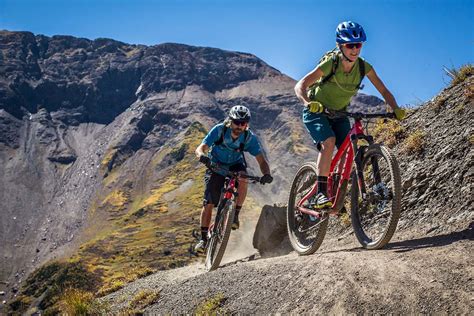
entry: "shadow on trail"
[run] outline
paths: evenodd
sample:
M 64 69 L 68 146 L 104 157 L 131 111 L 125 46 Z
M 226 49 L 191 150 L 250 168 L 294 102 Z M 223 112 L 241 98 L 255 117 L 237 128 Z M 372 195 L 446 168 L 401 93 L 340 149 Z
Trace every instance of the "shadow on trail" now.
M 474 222 L 471 222 L 469 226 L 465 229 L 461 231 L 453 232 L 448 234 L 426 237 L 390 243 L 380 250 L 392 250 L 397 253 L 402 252 L 406 252 L 419 249 L 445 246 L 456 242 L 462 240 L 474 240 Z M 367 251 L 361 247 L 354 247 L 354 248 L 331 250 L 318 252 L 321 254 L 325 254 L 341 252 L 354 252 Z
M 474 240 L 474 221 L 469 226 L 469 227 L 461 231 L 454 232 L 447 234 L 434 236 L 402 241 L 398 242 L 390 243 L 383 249 L 389 250 L 393 250 L 396 252 L 405 252 L 423 248 L 438 247 L 445 246 L 461 240 Z

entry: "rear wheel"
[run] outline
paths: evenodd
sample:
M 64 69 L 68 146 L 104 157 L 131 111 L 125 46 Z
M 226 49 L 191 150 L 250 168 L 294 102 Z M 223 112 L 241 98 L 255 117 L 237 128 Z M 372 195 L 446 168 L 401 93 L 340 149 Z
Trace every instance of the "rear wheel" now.
M 292 183 L 289 196 L 289 200 L 287 210 L 287 227 L 290 241 L 292 246 L 297 253 L 301 255 L 306 255 L 313 254 L 320 246 L 325 236 L 328 224 L 328 217 L 326 216 L 319 220 L 312 220 L 309 215 L 301 212 L 296 208 L 301 200 L 317 183 L 317 164 L 309 162 L 302 165 L 296 174 Z
M 352 175 L 351 205 L 351 219 L 355 234 L 358 240 L 364 248 L 371 249 L 379 249 L 385 246 L 390 240 L 395 232 L 400 215 L 401 209 L 401 180 L 399 167 L 396 158 L 386 146 L 372 145 L 367 149 L 362 160 L 363 181 L 366 189 L 366 194 L 364 197 L 360 196 L 359 183 L 356 173 Z
M 217 269 L 224 255 L 226 246 L 230 236 L 231 228 L 232 223 L 234 218 L 235 212 L 234 202 L 230 200 L 227 200 L 224 205 L 219 216 L 215 215 L 217 220 L 214 225 L 208 245 L 207 250 L 207 254 L 205 262 L 205 266 L 207 271 L 211 271 Z

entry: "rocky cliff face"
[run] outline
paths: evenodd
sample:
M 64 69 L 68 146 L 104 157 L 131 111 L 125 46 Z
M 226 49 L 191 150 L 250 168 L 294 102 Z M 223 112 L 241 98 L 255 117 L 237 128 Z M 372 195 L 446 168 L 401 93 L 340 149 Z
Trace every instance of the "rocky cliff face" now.
M 131 45 L 108 39 L 91 40 L 66 36 L 47 37 L 26 32 L 0 31 L 0 205 L 2 253 L 0 259 L 0 290 L 13 288 L 13 293 L 32 270 L 49 259 L 68 256 L 84 261 L 91 271 L 110 281 L 122 278 L 117 271 L 147 267 L 163 269 L 181 265 L 191 260 L 187 254 L 191 229 L 197 225 L 202 188 L 202 170 L 193 157 L 194 149 L 210 127 L 224 118 L 230 107 L 237 104 L 248 105 L 253 115 L 251 128 L 258 136 L 271 164 L 275 180 L 271 187 L 255 187 L 247 203 L 249 209 L 256 209 L 260 204 L 286 201 L 286 191 L 293 172 L 302 161 L 315 157 L 316 153 L 300 120 L 300 104 L 293 94 L 294 81 L 250 54 L 168 43 L 154 46 Z M 252 172 L 259 174 L 255 164 L 251 164 Z
M 136 240 L 146 240 L 143 225 L 138 218 L 149 221 L 151 217 L 158 223 L 171 222 L 174 227 L 184 217 L 188 220 L 181 225 L 188 236 L 190 228 L 196 225 L 202 186 L 200 176 L 202 172 L 192 157 L 193 150 L 208 128 L 223 118 L 230 107 L 237 104 L 247 105 L 253 113 L 252 129 L 260 136 L 262 144 L 274 170 L 276 186 L 258 192 L 269 201 L 288 185 L 283 166 L 295 167 L 302 159 L 315 154 L 298 119 L 301 107 L 291 92 L 294 81 L 250 54 L 175 44 L 163 44 L 150 47 L 122 43 L 107 39 L 90 40 L 63 36 L 46 37 L 25 32 L 1 31 L 0 36 L 0 195 L 2 253 L 0 260 L 0 286 L 16 287 L 32 269 L 49 258 L 72 254 L 83 243 L 92 239 L 99 243 L 114 243 L 107 234 L 95 240 L 99 232 L 116 232 L 135 220 L 135 227 L 128 227 L 128 235 L 135 234 Z M 185 206 L 179 204 L 178 197 L 186 192 L 183 188 L 173 193 L 183 183 L 193 188 L 194 198 Z M 165 232 L 161 242 L 173 249 L 176 235 Z M 155 232 L 160 224 L 147 228 L 153 236 L 149 241 L 157 242 Z M 174 215 L 166 214 L 180 205 L 182 214 Z M 104 256 L 104 249 L 97 251 L 89 251 L 96 256 Z M 187 171 L 174 169 L 180 161 Z M 171 178 L 179 171 L 188 177 Z M 184 255 L 187 245 L 183 244 L 180 256 Z M 123 243 L 119 235 L 115 243 Z M 151 253 L 150 258 L 163 255 Z M 168 264 L 157 267 L 168 268 Z

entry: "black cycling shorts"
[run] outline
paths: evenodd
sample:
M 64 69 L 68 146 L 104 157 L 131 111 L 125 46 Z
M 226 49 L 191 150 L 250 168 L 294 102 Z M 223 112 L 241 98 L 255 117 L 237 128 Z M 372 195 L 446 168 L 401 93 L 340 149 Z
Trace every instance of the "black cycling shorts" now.
M 221 175 L 211 171 L 208 169 L 205 174 L 204 178 L 205 184 L 205 190 L 204 195 L 203 206 L 210 204 L 217 206 L 219 202 L 222 190 L 225 183 L 225 177 Z M 242 163 L 238 163 L 229 167 L 229 171 L 237 172 L 240 171 L 246 171 L 246 166 Z

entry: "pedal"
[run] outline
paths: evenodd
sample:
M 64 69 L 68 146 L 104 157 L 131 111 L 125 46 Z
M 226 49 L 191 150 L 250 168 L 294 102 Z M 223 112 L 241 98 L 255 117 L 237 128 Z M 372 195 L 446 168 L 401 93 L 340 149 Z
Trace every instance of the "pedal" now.
M 188 249 L 188 250 L 190 257 L 193 256 L 194 256 L 198 257 L 199 255 L 199 253 L 195 251 L 194 250 L 194 244 L 191 243 Z

